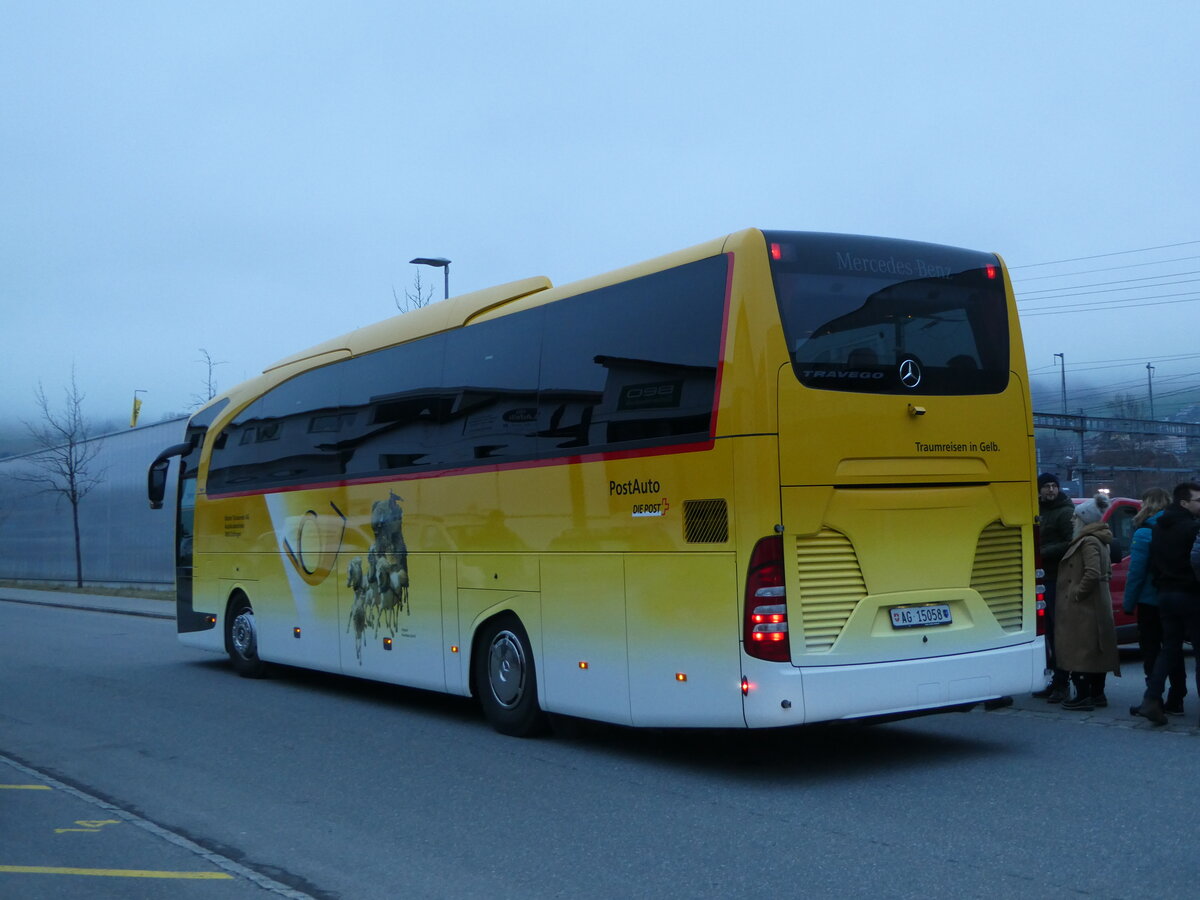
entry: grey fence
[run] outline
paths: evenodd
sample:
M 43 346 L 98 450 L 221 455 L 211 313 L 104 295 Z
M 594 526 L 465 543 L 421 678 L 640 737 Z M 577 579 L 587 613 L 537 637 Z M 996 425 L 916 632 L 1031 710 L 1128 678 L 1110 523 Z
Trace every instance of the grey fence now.
M 186 421 L 182 418 L 96 438 L 100 448 L 90 468 L 103 479 L 79 504 L 84 584 L 168 588 L 174 583 L 172 546 L 175 496 L 169 496 L 162 510 L 150 511 L 146 495 L 146 468 L 163 449 L 182 440 Z M 36 453 L 0 460 L 0 580 L 35 583 L 75 583 L 75 555 L 70 503 L 60 494 L 43 492 L 20 477 L 39 472 Z

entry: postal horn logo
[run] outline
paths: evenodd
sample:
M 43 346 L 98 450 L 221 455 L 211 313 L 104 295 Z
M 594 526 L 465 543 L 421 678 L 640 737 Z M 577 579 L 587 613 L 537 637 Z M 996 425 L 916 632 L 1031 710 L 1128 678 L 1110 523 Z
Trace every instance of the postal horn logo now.
M 922 377 L 922 373 L 919 364 L 913 359 L 906 359 L 899 366 L 899 375 L 901 383 L 906 387 L 910 389 L 916 388 L 919 384 Z

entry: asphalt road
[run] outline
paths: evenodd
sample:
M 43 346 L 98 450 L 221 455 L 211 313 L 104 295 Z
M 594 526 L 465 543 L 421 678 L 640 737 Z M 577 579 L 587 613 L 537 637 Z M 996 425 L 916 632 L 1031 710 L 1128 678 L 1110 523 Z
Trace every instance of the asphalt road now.
M 775 732 L 662 732 L 591 726 L 553 737 L 523 741 L 497 735 L 468 701 L 286 668 L 261 681 L 237 678 L 220 658 L 180 646 L 167 619 L 0 601 L 0 897 L 465 897 L 1061 897 L 1188 897 L 1200 871 L 1194 814 L 1200 794 L 1199 704 L 1189 695 L 1187 719 L 1160 730 L 1126 714 L 1142 680 L 1136 659 L 1109 688 L 1110 710 L 1071 714 L 1025 697 L 1008 709 L 937 716 L 886 725 L 821 727 Z

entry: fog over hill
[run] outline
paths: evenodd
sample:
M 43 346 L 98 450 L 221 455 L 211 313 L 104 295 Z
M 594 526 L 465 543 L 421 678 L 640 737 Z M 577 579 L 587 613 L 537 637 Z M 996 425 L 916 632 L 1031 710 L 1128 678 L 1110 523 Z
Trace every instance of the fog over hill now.
M 1155 386 L 1153 417 L 1150 410 L 1150 393 L 1145 377 L 1139 387 L 1126 381 L 1115 382 L 1098 378 L 1076 378 L 1069 381 L 1066 393 L 1066 414 L 1102 417 L 1115 417 L 1200 422 L 1200 379 L 1192 377 L 1188 385 Z M 1061 377 L 1031 376 L 1031 391 L 1034 413 L 1057 414 L 1064 412 Z

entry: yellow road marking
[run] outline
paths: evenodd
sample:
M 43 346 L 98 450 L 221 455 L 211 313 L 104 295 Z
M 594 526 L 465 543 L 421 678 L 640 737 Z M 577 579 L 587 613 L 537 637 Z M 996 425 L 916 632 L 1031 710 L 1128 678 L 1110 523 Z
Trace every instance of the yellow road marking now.
M 27 790 L 51 790 L 50 786 L 38 784 L 0 784 L 0 789 Z
M 56 828 L 55 833 L 59 834 L 69 832 L 99 832 L 104 826 L 114 824 L 120 824 L 119 820 L 76 820 L 75 824 L 84 827 L 76 828 Z
M 182 879 L 203 880 L 228 880 L 234 877 L 230 874 L 222 872 L 192 872 L 118 869 L 97 869 L 62 867 L 12 866 L 0 865 L 0 873 L 29 874 L 48 874 L 138 878 Z

